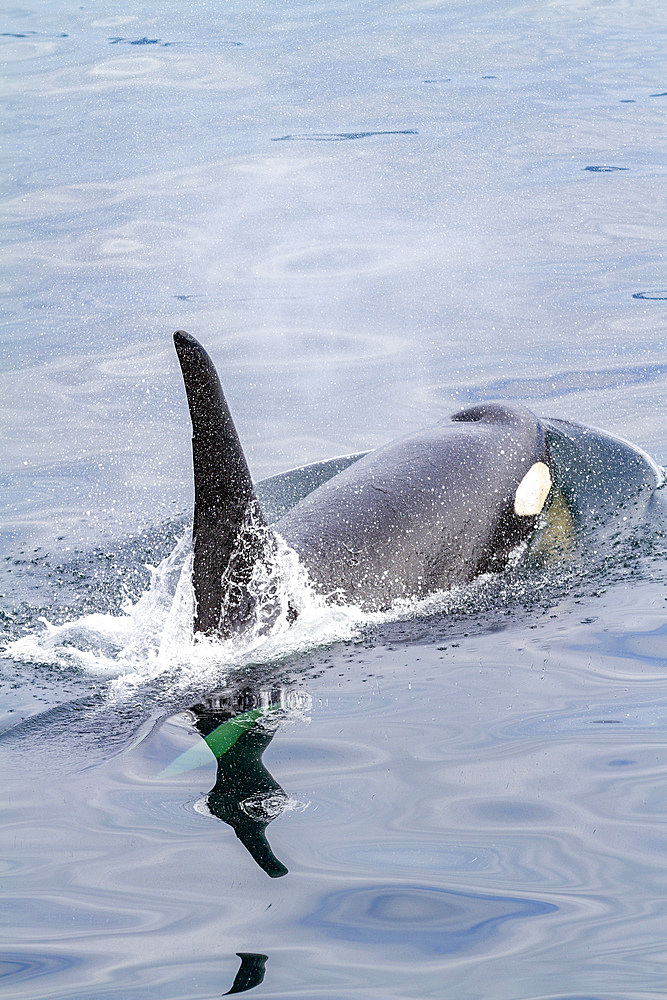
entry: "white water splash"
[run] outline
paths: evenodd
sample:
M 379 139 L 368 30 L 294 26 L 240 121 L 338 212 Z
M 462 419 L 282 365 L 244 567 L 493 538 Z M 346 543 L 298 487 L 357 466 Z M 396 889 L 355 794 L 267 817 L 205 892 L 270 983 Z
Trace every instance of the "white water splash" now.
M 9 643 L 4 650 L 5 654 L 24 662 L 42 663 L 61 668 L 75 667 L 102 678 L 126 677 L 145 681 L 169 670 L 179 652 L 193 641 L 188 622 L 192 620 L 194 601 L 191 580 L 191 545 L 187 534 L 177 544 L 172 552 L 156 567 L 149 567 L 151 578 L 148 589 L 135 604 L 128 601 L 117 614 L 93 613 L 55 626 L 43 617 L 39 619 L 45 629 Z
M 16 660 L 64 669 L 73 668 L 109 681 L 109 696 L 122 700 L 147 683 L 163 678 L 174 690 L 196 684 L 220 682 L 221 674 L 257 660 L 274 660 L 324 643 L 351 638 L 369 618 L 354 607 L 331 604 L 315 593 L 295 552 L 279 539 L 274 558 L 268 566 L 258 563 L 249 587 L 258 598 L 256 622 L 242 635 L 227 640 L 192 634 L 195 603 L 192 581 L 192 553 L 190 536 L 186 534 L 158 567 L 149 567 L 151 578 L 148 589 L 135 603 L 127 602 L 118 613 L 92 613 L 56 626 L 40 617 L 43 628 L 6 644 L 3 653 Z M 287 612 L 290 603 L 298 613 L 297 623 L 290 626 Z M 271 624 L 266 624 L 269 613 L 275 616 L 276 606 L 280 611 Z
M 192 582 L 192 547 L 189 533 L 179 540 L 173 550 L 157 567 L 150 567 L 151 579 L 147 591 L 134 603 L 129 602 L 116 613 L 94 613 L 56 626 L 41 617 L 42 629 L 6 644 L 3 653 L 22 662 L 43 664 L 62 669 L 74 668 L 108 681 L 108 697 L 121 702 L 143 687 L 157 681 L 173 690 L 221 684 L 231 672 L 251 663 L 275 661 L 326 644 L 356 638 L 364 627 L 450 611 L 463 605 L 489 578 L 484 575 L 467 586 L 436 592 L 420 599 L 399 599 L 388 611 L 372 612 L 318 594 L 294 551 L 278 535 L 271 559 L 257 562 L 249 587 L 257 609 L 254 623 L 241 635 L 226 639 L 192 634 L 195 604 Z M 299 614 L 295 623 L 291 622 L 290 608 Z

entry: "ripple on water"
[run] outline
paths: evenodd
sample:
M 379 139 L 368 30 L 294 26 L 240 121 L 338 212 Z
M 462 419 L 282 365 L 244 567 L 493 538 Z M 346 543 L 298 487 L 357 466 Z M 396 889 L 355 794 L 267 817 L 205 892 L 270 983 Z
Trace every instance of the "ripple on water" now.
M 399 354 L 405 344 L 405 337 L 388 334 L 384 331 L 356 330 L 353 334 L 333 328 L 319 329 L 310 324 L 306 329 L 294 324 L 288 328 L 274 322 L 269 330 L 260 327 L 252 331 L 252 337 L 256 352 L 249 356 L 247 349 L 247 331 L 235 334 L 232 330 L 225 338 L 225 348 L 230 365 L 255 372 L 264 368 L 272 373 L 281 368 L 293 369 L 295 357 L 307 355 L 316 368 L 339 369 L 357 365 L 361 359 L 366 363 L 379 360 Z
M 557 820 L 557 812 L 547 806 L 526 802 L 499 798 L 495 800 L 473 803 L 469 806 L 470 812 L 484 821 L 489 821 L 503 825 L 546 823 Z
M 492 871 L 497 874 L 500 869 L 498 852 L 483 848 L 477 850 L 474 845 L 465 845 L 433 841 L 429 842 L 422 836 L 417 844 L 413 841 L 369 845 L 365 842 L 351 842 L 326 853 L 327 858 L 348 873 L 352 868 L 367 873 L 402 875 L 411 874 L 413 879 L 418 872 L 488 873 Z
M 72 955 L 46 952 L 41 952 L 25 951 L 5 951 L 0 958 L 0 985 L 14 988 L 20 984 L 39 977 L 52 975 L 61 972 L 72 969 L 81 963 L 81 959 Z
M 50 34 L 33 31 L 7 32 L 0 33 L 0 38 L 3 39 L 2 50 L 3 64 L 15 63 L 46 58 L 59 50 L 63 44 L 62 40 L 69 38 L 67 33 Z
M 506 896 L 477 894 L 416 885 L 396 887 L 393 883 L 375 886 L 336 891 L 325 896 L 319 908 L 302 920 L 304 924 L 318 929 L 333 938 L 373 944 L 381 944 L 407 951 L 435 955 L 454 954 L 473 950 L 496 934 L 505 922 L 551 914 L 559 910 L 556 905 L 538 900 Z
M 599 173 L 610 173 L 614 172 L 627 171 L 629 168 L 621 166 L 609 165 L 590 165 L 583 168 L 585 171 Z
M 310 245 L 283 250 L 269 257 L 255 268 L 259 276 L 271 278 L 285 278 L 298 276 L 329 280 L 362 275 L 379 275 L 405 264 L 407 250 L 403 247 L 392 250 L 385 244 L 337 243 L 328 242 L 317 245 Z
M 131 39 L 119 36 L 114 36 L 107 39 L 108 43 L 112 45 L 121 44 L 126 44 L 134 46 L 139 46 L 156 45 L 162 47 L 171 47 L 177 43 L 171 42 L 166 42 L 159 38 L 149 38 L 144 36 L 136 39 Z
M 328 133 L 314 133 L 288 134 L 283 136 L 275 137 L 271 140 L 276 142 L 287 141 L 304 141 L 335 142 L 355 140 L 378 136 L 395 135 L 415 135 L 419 132 L 414 129 L 405 129 L 401 130 L 386 130 Z

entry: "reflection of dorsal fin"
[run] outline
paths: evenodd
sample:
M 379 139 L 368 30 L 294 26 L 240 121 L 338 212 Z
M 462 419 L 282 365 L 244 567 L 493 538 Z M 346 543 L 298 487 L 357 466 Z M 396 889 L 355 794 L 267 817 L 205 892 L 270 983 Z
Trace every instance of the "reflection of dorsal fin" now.
M 214 366 L 208 354 L 193 336 L 178 330 L 173 337 L 185 384 L 193 430 L 193 458 L 195 497 L 193 532 L 193 584 L 197 607 L 194 627 L 196 632 L 213 633 L 220 629 L 223 604 L 227 596 L 223 579 L 239 541 L 240 534 L 250 516 L 258 526 L 263 523 L 247 464 Z M 241 558 L 234 568 L 238 583 L 248 582 L 242 576 L 251 568 Z M 237 624 L 242 614 L 240 608 L 226 606 L 226 611 L 234 620 L 229 625 Z
M 265 964 L 268 959 L 267 955 L 255 953 L 236 953 L 241 960 L 241 966 L 236 975 L 232 988 L 223 995 L 228 995 L 247 991 L 262 983 L 265 975 Z
M 196 726 L 217 759 L 217 772 L 215 784 L 206 797 L 210 813 L 229 825 L 257 863 L 272 879 L 287 875 L 288 869 L 273 853 L 265 834 L 266 826 L 287 807 L 288 796 L 263 764 L 262 755 L 272 740 L 275 730 L 259 727 L 256 723 L 280 705 L 254 708 L 230 718 L 228 714 L 209 711 L 204 703 L 192 707 Z

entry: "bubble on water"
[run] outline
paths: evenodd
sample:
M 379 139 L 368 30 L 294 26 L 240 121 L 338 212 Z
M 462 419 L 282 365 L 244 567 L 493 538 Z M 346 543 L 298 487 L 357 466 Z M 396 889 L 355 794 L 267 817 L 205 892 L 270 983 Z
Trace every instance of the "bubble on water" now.
M 660 289 L 662 290 L 647 291 L 643 291 L 635 293 L 631 296 L 635 299 L 653 301 L 667 301 L 667 289 Z

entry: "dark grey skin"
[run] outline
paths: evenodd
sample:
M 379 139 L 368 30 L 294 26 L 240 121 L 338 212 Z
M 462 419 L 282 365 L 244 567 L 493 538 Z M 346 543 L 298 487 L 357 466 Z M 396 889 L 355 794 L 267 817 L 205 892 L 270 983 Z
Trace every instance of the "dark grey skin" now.
M 463 410 L 444 422 L 373 451 L 311 493 L 275 525 L 275 530 L 296 550 L 320 592 L 336 591 L 368 610 L 384 609 L 400 597 L 419 597 L 469 581 L 484 572 L 502 569 L 511 550 L 533 532 L 535 517 L 515 516 L 513 506 L 517 486 L 536 461 L 548 463 L 546 436 L 536 417 L 524 407 L 493 404 Z
M 466 409 L 435 426 L 369 453 L 310 493 L 270 528 L 264 521 L 231 417 L 211 360 L 196 339 L 181 331 L 173 335 L 186 387 L 193 426 L 193 456 L 195 487 L 193 584 L 197 605 L 195 632 L 229 634 L 243 628 L 254 610 L 245 590 L 256 560 L 269 558 L 274 531 L 296 550 L 318 592 L 359 604 L 367 610 L 384 609 L 400 597 L 418 597 L 470 581 L 482 573 L 503 568 L 512 549 L 533 532 L 536 516 L 516 516 L 513 504 L 519 482 L 537 461 L 549 466 L 546 433 L 537 418 L 525 407 L 491 404 Z

